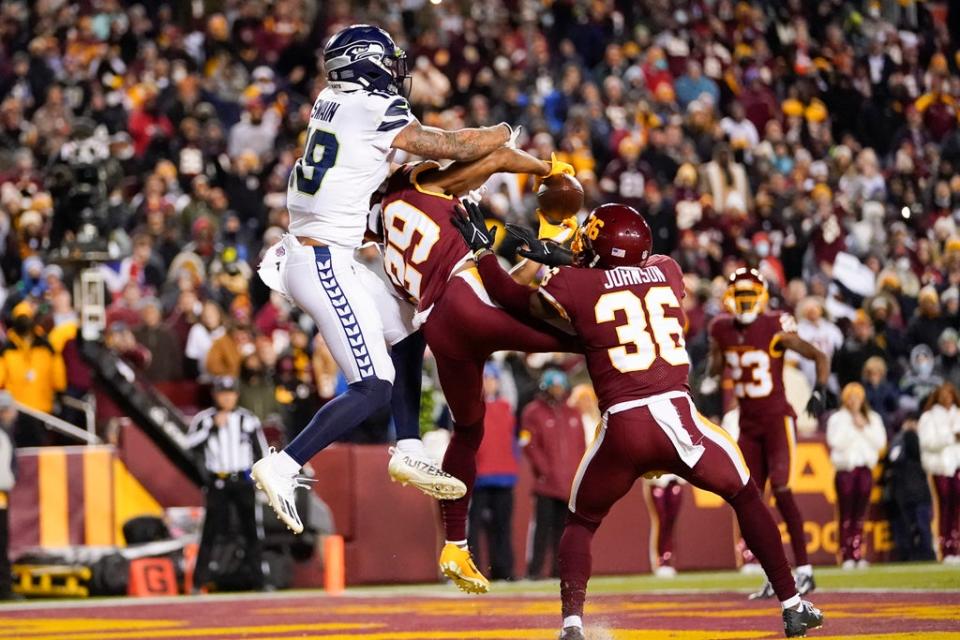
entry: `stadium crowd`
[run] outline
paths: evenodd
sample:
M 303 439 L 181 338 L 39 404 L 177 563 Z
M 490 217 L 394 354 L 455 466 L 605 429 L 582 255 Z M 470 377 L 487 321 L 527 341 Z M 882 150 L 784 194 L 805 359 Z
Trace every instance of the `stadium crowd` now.
M 743 263 L 759 268 L 769 283 L 774 304 L 797 313 L 801 335 L 833 358 L 833 392 L 857 382 L 891 440 L 937 410 L 945 435 L 929 447 L 919 430 L 925 465 L 960 513 L 960 409 L 943 384 L 960 385 L 960 52 L 960 12 L 953 3 L 824 0 L 819 2 L 533 0 L 364 2 L 296 0 L 10 2 L 0 8 L 0 288 L 6 339 L 0 358 L 0 383 L 20 402 L 44 412 L 58 411 L 57 394 L 83 397 L 93 384 L 77 350 L 79 313 L 72 301 L 74 271 L 62 248 L 100 245 L 111 257 L 103 271 L 109 294 L 104 342 L 152 384 L 232 375 L 240 380 L 240 403 L 265 420 L 275 415 L 289 437 L 345 385 L 306 317 L 263 286 L 255 275 L 259 257 L 286 229 L 286 179 L 301 150 L 312 101 L 324 84 L 316 52 L 336 29 L 361 20 L 379 23 L 407 50 L 413 71 L 411 105 L 423 123 L 451 128 L 508 122 L 523 126 L 522 146 L 543 159 L 555 151 L 576 168 L 589 207 L 613 199 L 636 207 L 652 226 L 656 251 L 674 256 L 687 274 L 687 338 L 695 366 L 692 385 L 697 392 L 705 363 L 707 322 L 718 313 L 726 275 Z M 505 355 L 497 370 L 499 393 L 518 417 L 538 394 L 542 370 L 557 366 L 578 383 L 586 377 L 577 358 Z M 530 184 L 496 178 L 483 199 L 490 217 L 509 222 L 536 220 Z M 442 397 L 436 389 L 424 404 L 424 429 L 445 423 Z M 700 400 L 718 418 L 727 406 L 720 393 Z M 19 445 L 44 442 L 34 426 L 15 435 Z M 373 441 L 389 438 L 385 417 L 366 432 Z M 800 372 L 812 382 L 812 364 L 797 362 Z

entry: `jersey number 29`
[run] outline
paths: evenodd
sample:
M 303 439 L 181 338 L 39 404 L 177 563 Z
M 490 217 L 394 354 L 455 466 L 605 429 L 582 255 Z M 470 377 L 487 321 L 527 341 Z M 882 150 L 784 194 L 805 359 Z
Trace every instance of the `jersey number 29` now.
M 319 189 L 327 171 L 334 166 L 338 155 L 339 143 L 334 133 L 318 129 L 310 129 L 303 157 L 297 160 L 292 173 L 290 179 L 297 191 L 314 196 Z
M 440 236 L 440 227 L 427 215 L 419 209 L 401 200 L 397 200 L 387 205 L 383 211 L 385 242 L 384 260 L 388 277 L 419 303 L 421 296 L 421 287 L 422 275 L 416 267 L 426 261 Z M 405 262 L 405 255 L 409 249 L 410 262 Z
M 616 369 L 625 373 L 647 370 L 653 365 L 658 355 L 671 366 L 689 365 L 689 357 L 685 348 L 682 326 L 677 318 L 665 316 L 665 308 L 680 308 L 680 303 L 672 289 L 666 286 L 651 287 L 642 299 L 630 291 L 624 290 L 602 295 L 595 306 L 595 316 L 598 323 L 615 322 L 617 311 L 624 314 L 626 322 L 616 327 L 620 346 L 608 350 L 611 362 Z

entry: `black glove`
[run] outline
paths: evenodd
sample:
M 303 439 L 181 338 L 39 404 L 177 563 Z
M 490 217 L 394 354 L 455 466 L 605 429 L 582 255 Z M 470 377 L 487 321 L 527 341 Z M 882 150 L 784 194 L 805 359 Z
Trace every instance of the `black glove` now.
M 806 406 L 806 412 L 815 418 L 817 418 L 825 411 L 827 404 L 827 395 L 828 393 L 825 385 L 817 385 L 814 389 L 810 398 Z
M 452 223 L 456 226 L 472 251 L 477 252 L 492 247 L 495 235 L 495 229 L 486 227 L 485 219 L 478 205 L 470 201 L 464 201 L 455 207 Z
M 506 228 L 507 232 L 528 248 L 518 248 L 518 254 L 542 265 L 555 267 L 572 265 L 575 256 L 572 251 L 553 241 L 538 238 L 536 232 L 526 227 L 507 223 Z

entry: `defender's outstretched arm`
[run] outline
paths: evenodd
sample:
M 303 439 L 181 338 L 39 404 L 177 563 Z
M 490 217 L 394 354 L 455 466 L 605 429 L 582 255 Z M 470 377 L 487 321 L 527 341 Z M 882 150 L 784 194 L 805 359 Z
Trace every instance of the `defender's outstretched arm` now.
M 462 196 L 481 186 L 495 173 L 525 173 L 542 177 L 551 173 L 551 164 L 520 150 L 501 146 L 483 157 L 467 162 L 455 162 L 445 167 L 434 167 L 418 172 L 416 179 L 420 186 L 431 191 L 437 191 L 458 197 Z
M 492 127 L 468 128 L 451 131 L 423 125 L 415 119 L 401 130 L 392 143 L 393 148 L 401 149 L 428 159 L 451 159 L 461 161 L 469 161 L 486 155 L 505 144 L 510 138 L 512 130 L 505 122 Z

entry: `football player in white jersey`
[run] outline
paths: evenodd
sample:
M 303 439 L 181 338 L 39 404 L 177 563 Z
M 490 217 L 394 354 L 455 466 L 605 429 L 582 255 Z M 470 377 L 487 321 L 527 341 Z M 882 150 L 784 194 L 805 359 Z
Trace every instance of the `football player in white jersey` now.
M 422 126 L 410 111 L 406 96 L 409 80 L 405 54 L 385 30 L 369 25 L 354 25 L 338 32 L 327 42 L 323 53 L 328 85 L 318 96 L 311 114 L 303 156 L 295 164 L 288 183 L 289 232 L 264 260 L 259 273 L 269 285 L 283 292 L 312 317 L 349 384 L 349 390 L 322 407 L 304 430 L 282 451 L 273 451 L 254 465 L 251 473 L 280 519 L 297 534 L 304 529 L 293 499 L 301 468 L 311 457 L 391 402 L 399 440 L 388 468 L 394 480 L 412 484 L 433 497 L 451 499 L 464 495 L 465 485 L 440 469 L 424 452 L 419 439 L 419 395 L 423 342 L 411 325 L 412 310 L 396 299 L 385 283 L 354 258 L 355 250 L 362 244 L 372 195 L 386 177 L 396 148 L 427 159 L 473 160 L 509 142 L 514 130 L 509 125 L 448 131 Z M 395 362 L 404 363 L 395 384 Z

